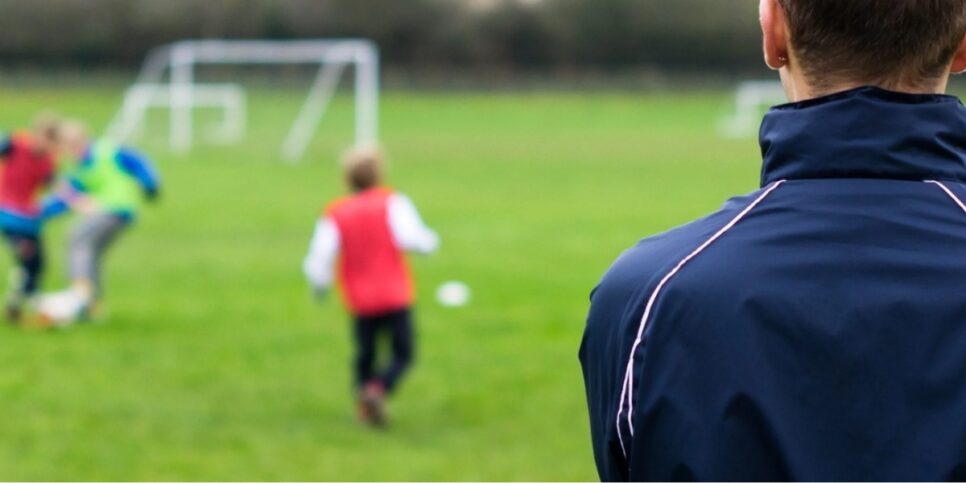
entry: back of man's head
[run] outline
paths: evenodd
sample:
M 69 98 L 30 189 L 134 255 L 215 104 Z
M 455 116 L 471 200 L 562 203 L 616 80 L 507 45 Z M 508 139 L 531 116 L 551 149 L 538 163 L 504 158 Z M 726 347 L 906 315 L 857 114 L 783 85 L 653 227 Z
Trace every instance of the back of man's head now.
M 821 90 L 842 83 L 876 84 L 885 87 L 920 87 L 935 83 L 946 75 L 953 57 L 966 36 L 966 0 L 778 0 L 785 13 L 789 29 L 789 42 L 811 87 Z

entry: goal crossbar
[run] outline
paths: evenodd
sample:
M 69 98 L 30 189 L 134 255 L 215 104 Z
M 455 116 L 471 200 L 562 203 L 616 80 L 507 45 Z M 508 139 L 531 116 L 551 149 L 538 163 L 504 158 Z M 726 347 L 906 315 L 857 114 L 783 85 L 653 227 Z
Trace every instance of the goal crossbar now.
M 199 88 L 204 90 L 204 84 L 195 84 L 195 70 L 198 65 L 211 64 L 263 65 L 268 64 L 316 64 L 320 66 L 306 99 L 282 146 L 282 157 L 293 161 L 301 158 L 338 87 L 339 80 L 347 67 L 355 68 L 355 143 L 359 146 L 374 145 L 378 140 L 379 55 L 377 46 L 371 41 L 359 39 L 338 40 L 199 40 L 181 41 L 155 49 L 147 57 L 135 85 L 144 87 L 136 90 L 141 99 L 126 95 L 124 103 L 108 130 L 109 135 L 122 140 L 131 134 L 148 106 L 143 98 L 155 98 L 152 89 L 161 90 L 170 110 L 170 143 L 173 151 L 184 152 L 190 149 L 193 139 L 193 110 L 198 104 Z M 166 72 L 170 75 L 169 83 L 163 83 Z

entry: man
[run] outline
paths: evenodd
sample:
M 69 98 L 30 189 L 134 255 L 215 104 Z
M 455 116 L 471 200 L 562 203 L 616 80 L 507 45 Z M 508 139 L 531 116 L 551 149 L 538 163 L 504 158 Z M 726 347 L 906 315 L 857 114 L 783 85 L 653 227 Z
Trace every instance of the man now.
M 53 217 L 72 209 L 81 215 L 71 232 L 69 240 L 68 262 L 71 287 L 69 291 L 78 306 L 78 317 L 83 319 L 90 315 L 102 293 L 101 264 L 104 254 L 120 234 L 129 228 L 136 219 L 144 200 L 153 201 L 159 197 L 160 180 L 146 157 L 129 148 L 120 146 L 107 139 L 90 140 L 85 129 L 79 122 L 65 123 L 63 136 L 66 150 L 75 160 L 75 165 L 68 170 L 66 184 L 48 201 L 44 211 L 46 217 Z
M 415 207 L 408 197 L 381 185 L 383 166 L 382 154 L 374 150 L 356 150 L 349 153 L 343 161 L 346 181 L 353 195 L 334 201 L 317 225 L 303 269 L 318 296 L 325 294 L 332 284 L 334 265 L 338 257 L 338 274 L 344 300 L 354 319 L 354 331 L 356 350 L 354 370 L 360 420 L 379 426 L 386 423 L 384 397 L 395 390 L 412 361 L 414 350 L 412 310 L 414 291 L 411 273 L 406 263 L 404 252 L 431 253 L 437 249 L 439 241 L 436 233 L 424 225 Z M 375 368 L 377 340 L 383 336 L 391 337 L 392 356 L 387 368 L 379 372 Z
M 761 190 L 729 201 L 716 214 L 641 242 L 621 256 L 595 289 L 581 351 L 596 462 L 604 480 L 966 480 L 966 141 L 966 110 L 955 98 L 942 95 L 951 72 L 966 71 L 966 2 L 959 0 L 761 0 L 765 61 L 780 73 L 791 103 L 768 112 L 760 134 L 764 161 Z
M 31 299 L 38 290 L 44 267 L 43 246 L 41 240 L 41 214 L 40 195 L 50 184 L 55 174 L 55 155 L 60 139 L 60 121 L 54 117 L 44 115 L 37 120 L 32 132 L 24 131 L 14 133 L 8 137 L 0 137 L 0 228 L 17 260 L 18 267 L 13 270 L 6 303 L 6 317 L 9 322 L 16 323 L 20 319 L 24 303 Z

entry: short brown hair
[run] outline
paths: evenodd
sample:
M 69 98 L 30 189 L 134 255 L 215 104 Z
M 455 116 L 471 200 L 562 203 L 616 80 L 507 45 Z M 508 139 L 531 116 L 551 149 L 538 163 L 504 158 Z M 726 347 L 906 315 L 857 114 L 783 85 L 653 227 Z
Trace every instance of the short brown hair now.
M 67 120 L 62 123 L 60 129 L 60 139 L 61 148 L 76 157 L 86 148 L 89 142 L 89 130 L 83 122 L 76 120 Z
M 844 81 L 856 81 L 889 85 L 897 84 L 918 86 L 938 80 L 948 67 L 966 32 L 966 0 L 778 0 L 784 9 L 790 29 L 790 42 L 799 59 L 804 73 L 814 87 L 820 88 Z
M 35 138 L 51 146 L 55 146 L 60 143 L 63 135 L 63 121 L 55 114 L 47 112 L 43 112 L 37 116 L 34 123 L 33 130 Z
M 343 156 L 343 166 L 347 182 L 352 191 L 357 192 L 363 191 L 374 187 L 380 184 L 382 180 L 383 163 L 384 163 L 382 152 L 377 149 L 367 148 L 357 148 L 349 151 Z

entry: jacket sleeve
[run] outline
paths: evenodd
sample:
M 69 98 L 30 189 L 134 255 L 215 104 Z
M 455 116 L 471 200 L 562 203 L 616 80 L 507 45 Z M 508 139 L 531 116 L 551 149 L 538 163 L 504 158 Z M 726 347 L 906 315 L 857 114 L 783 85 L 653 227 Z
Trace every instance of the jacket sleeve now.
M 9 135 L 5 134 L 0 134 L 0 156 L 5 157 L 10 155 L 13 150 L 13 143 Z
M 303 263 L 303 271 L 308 281 L 316 291 L 327 291 L 333 283 L 333 268 L 340 249 L 340 237 L 334 222 L 327 217 L 317 223 L 310 246 L 309 251 Z
M 393 236 L 399 246 L 405 250 L 424 254 L 428 254 L 437 251 L 439 244 L 439 237 L 434 231 L 425 225 L 412 201 L 407 196 L 397 193 L 390 198 L 388 210 L 389 222 Z
M 86 191 L 84 186 L 80 181 L 73 178 L 69 178 L 58 184 L 48 197 L 43 200 L 42 207 L 41 217 L 46 220 L 54 218 L 65 214 L 71 210 L 71 204 L 75 202 L 84 195 Z
M 609 287 L 598 286 L 591 294 L 591 305 L 587 319 L 587 324 L 580 348 L 579 355 L 583 371 L 590 423 L 592 445 L 599 476 L 602 481 L 622 481 L 628 479 L 628 468 L 615 423 L 617 418 L 616 411 L 620 394 L 622 379 L 620 332 L 621 318 L 624 304 L 619 303 Z
M 160 188 L 160 179 L 149 160 L 142 154 L 128 148 L 122 148 L 118 154 L 118 162 L 123 170 L 136 179 L 141 186 L 146 196 L 150 199 L 154 198 L 158 195 Z

